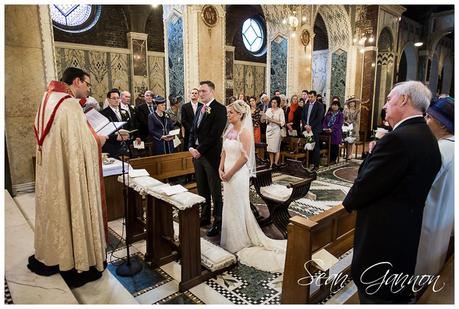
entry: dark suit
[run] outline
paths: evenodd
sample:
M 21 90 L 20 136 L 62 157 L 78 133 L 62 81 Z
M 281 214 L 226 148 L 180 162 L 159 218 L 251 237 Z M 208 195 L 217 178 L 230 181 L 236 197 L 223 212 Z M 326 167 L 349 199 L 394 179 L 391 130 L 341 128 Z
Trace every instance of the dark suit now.
M 129 112 L 129 117 L 128 122 L 126 127 L 129 131 L 130 130 L 138 129 L 137 119 L 136 115 L 136 111 L 134 107 L 132 105 L 128 104 Z M 137 131 L 132 134 L 132 138 L 140 137 L 139 136 L 139 132 Z M 126 109 L 121 105 L 120 106 L 122 109 Z
M 190 132 L 192 128 L 195 116 L 195 114 L 193 111 L 191 100 L 190 102 L 183 104 L 181 108 L 181 123 L 185 130 L 184 143 L 184 151 L 188 151 L 189 144 L 189 140 Z M 198 102 L 196 113 L 202 108 L 202 103 Z
M 323 129 L 322 123 L 324 116 L 324 109 L 323 104 L 315 101 L 313 104 L 310 114 L 309 121 L 308 123 L 307 118 L 310 103 L 304 105 L 302 116 L 302 120 L 303 132 L 304 130 L 304 125 L 309 124 L 311 127 L 315 144 L 314 151 L 313 149 L 312 163 L 317 167 L 319 166 L 320 156 L 320 140 L 319 136 Z
M 383 262 L 391 262 L 392 268 L 386 265 L 374 268 L 364 274 L 364 281 L 368 282 L 383 277 L 386 271 L 390 270 L 390 274 L 404 274 L 413 275 L 415 267 L 425 201 L 432 184 L 441 164 L 441 159 L 437 141 L 422 117 L 407 120 L 394 130 L 383 137 L 361 165 L 357 178 L 343 202 L 343 206 L 350 212 L 357 211 L 354 241 L 354 248 L 352 266 L 352 277 L 361 294 L 367 286 L 360 279 L 363 272 L 372 265 Z M 406 302 L 409 298 L 410 286 L 397 293 L 390 293 L 391 285 L 383 286 L 375 295 L 365 295 L 365 297 L 379 301 L 385 301 Z M 393 290 L 398 290 L 401 285 L 396 285 Z
M 151 112 L 150 111 L 147 104 L 145 103 L 144 103 L 136 107 L 136 118 L 137 122 L 138 134 L 137 136 L 139 137 L 143 140 L 148 142 L 152 140 L 151 139 L 149 135 L 148 126 L 148 117 Z M 153 110 L 155 109 L 153 106 Z
M 206 220 L 210 218 L 211 195 L 214 203 L 214 219 L 216 224 L 221 224 L 221 217 L 223 205 L 221 191 L 221 181 L 218 172 L 218 170 L 222 148 L 222 135 L 226 125 L 227 119 L 226 107 L 214 100 L 209 104 L 210 112 L 204 111 L 202 119 L 198 126 L 198 122 L 201 109 L 197 111 L 190 134 L 189 142 L 189 146 L 198 150 L 201 155 L 199 159 L 193 159 L 195 170 L 195 174 L 197 182 L 198 193 L 206 199 L 206 203 L 203 207 L 201 214 L 201 218 Z M 197 140 L 200 145 L 195 145 Z
M 111 134 L 103 146 L 102 149 L 103 152 L 107 152 L 112 157 L 117 157 L 120 155 L 121 147 L 122 146 L 121 141 L 117 141 L 117 132 Z M 116 122 L 120 121 L 117 117 L 114 111 L 109 106 L 101 111 L 102 116 L 103 115 L 112 122 Z M 120 108 L 121 120 L 122 121 L 129 121 L 129 114 L 125 110 Z M 127 128 L 127 125 L 124 125 L 123 128 Z

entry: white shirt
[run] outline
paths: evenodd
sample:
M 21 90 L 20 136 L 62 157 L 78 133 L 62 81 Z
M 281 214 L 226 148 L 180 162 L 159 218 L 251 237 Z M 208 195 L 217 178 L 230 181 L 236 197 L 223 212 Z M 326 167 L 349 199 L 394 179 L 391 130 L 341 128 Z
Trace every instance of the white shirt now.
M 194 116 L 195 115 L 197 111 L 197 108 L 199 103 L 197 100 L 195 104 L 192 100 L 191 102 L 192 107 L 193 111 Z
M 120 113 L 120 109 L 118 108 L 114 108 L 111 106 L 109 106 L 113 111 L 117 117 L 118 119 L 118 121 L 122 121 L 122 118 Z
M 120 104 L 121 108 L 127 111 L 129 115 L 130 116 L 131 116 L 130 111 L 129 105 L 127 104 L 125 104 L 121 102 Z

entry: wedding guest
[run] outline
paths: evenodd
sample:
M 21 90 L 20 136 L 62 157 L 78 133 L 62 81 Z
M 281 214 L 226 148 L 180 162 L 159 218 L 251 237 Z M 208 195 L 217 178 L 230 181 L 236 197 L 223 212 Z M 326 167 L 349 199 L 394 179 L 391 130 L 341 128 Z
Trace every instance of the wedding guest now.
M 268 153 L 269 151 L 270 165 L 271 168 L 279 166 L 278 165 L 280 157 L 281 133 L 281 129 L 285 124 L 285 119 L 284 112 L 279 108 L 280 102 L 280 97 L 276 96 L 271 99 L 271 108 L 268 109 L 266 113 L 267 128 L 266 129 L 267 151 Z
M 352 131 L 356 138 L 360 137 L 359 136 L 359 131 L 360 111 L 360 107 L 359 109 L 357 105 L 358 99 L 357 101 L 354 97 L 350 97 L 345 103 L 344 111 L 344 122 L 346 126 L 352 126 L 353 130 Z M 347 147 L 346 151 L 347 159 L 350 159 L 351 155 L 353 152 L 353 144 L 347 144 L 346 147 Z
M 301 116 L 303 111 L 303 107 L 299 106 L 298 96 L 294 94 L 291 98 L 291 103 L 289 107 L 287 107 L 285 115 L 286 121 L 287 132 L 288 136 L 292 135 L 293 131 L 296 131 L 296 135 L 293 136 L 300 136 L 301 132 Z
M 153 141 L 153 149 L 154 155 L 167 154 L 174 152 L 174 147 L 173 142 L 174 136 L 170 136 L 169 132 L 174 129 L 173 123 L 170 119 L 165 112 L 166 106 L 166 101 L 163 97 L 159 96 L 155 96 L 155 101 L 157 105 L 155 111 L 148 116 L 148 128 L 151 140 Z
M 420 81 L 407 81 L 395 85 L 388 95 L 385 107 L 387 120 L 394 129 L 376 142 L 374 148 L 361 165 L 357 177 L 342 204 L 348 212 L 356 211 L 356 219 L 351 270 L 353 280 L 357 287 L 361 303 L 412 303 L 414 299 L 412 289 L 413 283 L 406 280 L 396 280 L 389 284 L 385 284 L 391 278 L 414 276 L 418 248 L 426 199 L 435 177 L 441 166 L 441 158 L 437 141 L 423 118 L 423 113 L 429 105 L 432 92 Z M 370 285 L 376 281 L 380 282 L 381 278 L 387 278 L 377 287 Z
M 440 272 L 445 262 L 452 232 L 454 227 L 454 147 L 455 143 L 454 130 L 454 99 L 450 97 L 445 97 L 432 102 L 426 112 L 425 118 L 428 126 L 438 141 L 442 160 L 442 165 L 433 183 L 427 198 L 423 214 L 422 227 L 418 251 L 415 273 L 421 275 L 435 275 Z
M 256 98 L 252 96 L 249 101 L 252 119 L 252 121 L 254 132 L 254 137 L 255 143 L 261 143 L 261 131 L 260 127 L 261 121 L 261 116 L 260 111 L 257 107 L 257 105 Z
M 331 106 L 324 119 L 323 124 L 324 131 L 331 134 L 331 149 L 330 158 L 331 164 L 335 164 L 337 159 L 339 150 L 339 146 L 342 141 L 342 127 L 344 122 L 344 118 L 343 114 L 340 109 L 340 105 L 339 98 L 335 97 L 332 102 Z

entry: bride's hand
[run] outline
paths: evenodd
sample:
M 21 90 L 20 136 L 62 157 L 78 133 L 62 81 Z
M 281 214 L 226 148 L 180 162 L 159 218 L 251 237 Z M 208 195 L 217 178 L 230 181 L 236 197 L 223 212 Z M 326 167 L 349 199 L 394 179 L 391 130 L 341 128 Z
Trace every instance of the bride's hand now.
M 228 182 L 230 181 L 233 175 L 233 173 L 229 172 L 227 172 L 223 174 L 223 179 L 221 180 Z
M 224 181 L 226 181 L 224 179 L 224 175 L 225 175 L 223 170 L 221 169 L 219 169 L 219 175 L 221 180 Z

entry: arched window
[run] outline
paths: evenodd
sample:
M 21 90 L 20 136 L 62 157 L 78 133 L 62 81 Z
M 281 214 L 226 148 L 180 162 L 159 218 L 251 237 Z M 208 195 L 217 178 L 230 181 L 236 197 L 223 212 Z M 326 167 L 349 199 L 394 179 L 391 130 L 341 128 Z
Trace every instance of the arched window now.
M 261 23 L 255 18 L 249 18 L 243 23 L 242 30 L 242 36 L 244 44 L 248 51 L 249 51 L 256 56 L 262 49 L 264 45 L 265 37 L 264 29 Z
M 67 32 L 74 33 L 78 33 L 86 31 L 93 27 L 97 22 L 100 16 L 101 10 L 101 5 L 92 5 L 82 4 L 78 5 L 66 4 L 58 4 L 56 5 L 50 5 L 50 11 L 53 22 L 54 27 Z

